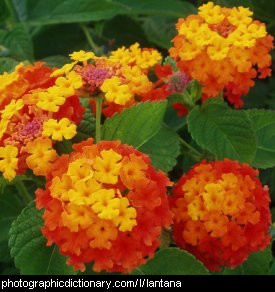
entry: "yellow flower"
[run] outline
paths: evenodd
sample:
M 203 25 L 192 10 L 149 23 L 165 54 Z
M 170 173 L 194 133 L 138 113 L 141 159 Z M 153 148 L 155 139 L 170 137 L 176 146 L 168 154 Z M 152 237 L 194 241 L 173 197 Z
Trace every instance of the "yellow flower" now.
M 53 119 L 47 120 L 49 121 L 44 122 L 43 127 L 43 136 L 48 137 L 52 137 L 53 140 L 61 141 L 64 139 L 62 138 L 68 139 L 72 139 L 76 134 L 76 125 L 72 124 L 71 123 L 68 118 L 63 118 L 58 122 L 57 120 Z
M 67 175 L 69 175 L 74 184 L 75 183 L 82 180 L 85 181 L 87 181 L 93 177 L 94 172 L 91 167 L 89 163 L 84 159 L 77 159 L 75 160 L 69 164 L 69 169 L 68 167 Z
M 162 60 L 162 56 L 161 55 L 158 51 L 154 50 L 144 50 L 141 54 L 136 57 L 136 63 L 140 68 L 145 69 L 152 67 L 158 63 Z
M 194 38 L 199 32 L 201 28 L 201 24 L 198 19 L 194 19 L 187 23 L 185 22 L 183 22 L 179 30 L 179 34 L 182 35 L 184 35 L 188 40 L 192 41 Z
M 242 7 L 238 7 L 238 8 L 235 7 L 231 9 L 230 14 L 228 17 L 229 22 L 233 25 L 237 27 L 242 24 L 246 25 L 246 26 L 250 24 L 253 20 L 250 16 L 254 15 L 252 14 L 254 13 L 247 8 Z
M 185 42 L 183 48 L 183 49 L 180 53 L 180 58 L 183 60 L 188 61 L 192 60 L 198 55 L 202 52 L 201 48 L 194 43 L 195 42 L 189 43 L 190 42 Z
M 50 139 L 46 138 L 39 138 L 32 142 L 29 142 L 26 147 L 27 151 L 31 154 L 28 158 L 27 156 L 26 162 L 29 168 L 32 169 L 35 175 L 40 176 L 40 175 L 45 176 L 48 174 L 51 169 L 52 164 L 55 160 L 57 156 L 56 150 L 52 149 L 52 142 Z
M 60 91 L 64 97 L 69 97 L 74 95 L 76 90 L 82 87 L 83 83 L 81 76 L 76 73 L 77 72 L 72 71 L 65 77 L 60 77 L 56 80 L 55 84 L 60 88 Z
M 133 56 L 132 55 L 129 49 L 126 49 L 124 46 L 114 51 L 111 52 L 111 56 L 109 58 L 111 61 L 122 64 L 123 65 L 127 65 L 135 61 L 135 57 Z
M 4 173 L 3 174 L 4 178 L 10 181 L 14 179 L 16 175 L 16 170 L 18 167 L 18 160 L 17 156 L 18 154 L 18 150 L 16 147 L 9 145 L 8 145 L 4 147 L 0 147 L 0 159 L 1 157 L 0 164 L 0 171 Z
M 124 105 L 133 98 L 133 94 L 130 90 L 128 85 L 126 84 L 122 84 L 119 78 L 117 77 L 113 77 L 113 78 L 105 80 L 101 87 L 101 89 L 105 94 L 106 101 L 113 102 L 120 105 Z
M 7 120 L 1 119 L 0 124 L 0 138 L 1 140 L 3 136 L 7 129 L 9 122 L 9 120 Z
M 115 191 L 112 189 L 106 190 L 108 189 L 102 189 L 98 191 L 94 193 L 93 193 L 92 197 L 94 201 L 94 202 L 92 206 L 92 210 L 97 214 L 100 219 L 109 220 L 111 220 L 115 218 L 119 215 L 120 199 L 119 198 L 115 198 Z
M 200 7 L 199 8 L 199 15 L 209 24 L 218 24 L 224 20 L 225 16 L 222 11 L 222 8 L 218 5 L 214 5 L 214 3 L 212 2 L 208 2 L 208 3 L 203 5 Z
M 94 203 L 94 199 L 93 194 L 102 188 L 101 184 L 96 181 L 96 180 L 92 178 L 85 182 L 86 181 L 81 180 L 76 182 L 73 189 L 70 190 L 68 194 L 69 198 L 70 199 L 68 200 L 77 205 L 91 205 Z
M 112 245 L 111 241 L 115 240 L 117 238 L 118 232 L 116 227 L 111 223 L 113 222 L 102 220 L 96 220 L 87 231 L 87 235 L 92 239 L 90 242 L 90 247 L 92 248 L 105 249 L 109 249 L 113 246 Z
M 122 156 L 114 151 L 115 150 L 109 149 L 111 150 L 105 150 L 101 151 L 101 157 L 97 157 L 95 161 L 93 166 L 95 170 L 95 174 L 94 175 L 97 180 L 102 183 L 112 184 L 116 184 L 118 181 L 118 177 L 121 167 L 121 162 Z
M 219 61 L 224 60 L 228 55 L 230 48 L 227 40 L 221 37 L 217 37 L 213 42 L 213 45 L 208 47 L 207 52 L 209 56 L 212 60 Z
M 136 66 L 130 67 L 131 66 L 126 66 L 122 68 L 122 73 L 128 82 L 128 84 L 130 91 L 138 95 L 141 94 L 148 92 L 152 87 L 152 83 L 149 81 L 148 77 L 144 74 L 140 68 L 141 67 Z
M 206 213 L 206 209 L 202 199 L 201 197 L 197 197 L 189 204 L 188 205 L 188 214 L 191 218 L 191 219 L 195 221 L 202 220 L 202 219 Z
M 59 111 L 59 107 L 64 104 L 66 99 L 65 98 L 64 96 L 61 88 L 56 86 L 53 86 L 46 91 L 38 93 L 39 102 L 38 100 L 37 105 L 37 106 L 43 110 L 51 112 L 57 112 Z
M 68 227 L 72 232 L 77 232 L 79 229 L 79 227 L 85 229 L 83 228 L 87 228 L 93 223 L 94 219 L 90 211 L 89 207 L 76 205 L 72 203 L 68 203 L 64 211 L 61 216 L 62 220 L 64 226 Z
M 205 205 L 208 211 L 212 211 L 219 210 L 223 207 L 222 206 L 224 199 L 224 191 L 223 187 L 220 184 L 210 183 L 205 186 L 205 192 L 203 193 L 203 197 Z
M 5 105 L 5 109 L 1 111 L 2 114 L 1 119 L 8 120 L 12 118 L 18 111 L 24 107 L 24 103 L 22 99 L 18 99 L 20 100 L 12 100 L 6 107 Z
M 63 174 L 62 177 L 63 178 L 55 177 L 52 181 L 52 185 L 51 183 L 50 189 L 51 193 L 54 198 L 59 198 L 65 201 L 69 201 L 69 196 L 68 194 L 70 190 L 74 188 L 73 182 L 72 182 L 71 178 L 67 174 Z
M 137 225 L 136 219 L 137 213 L 135 209 L 136 208 L 131 207 L 128 199 L 124 197 L 125 198 L 120 199 L 119 215 L 115 218 L 113 220 L 113 224 L 114 222 L 115 226 L 119 226 L 119 230 L 122 232 L 132 231 L 133 227 Z
M 77 61 L 73 62 L 68 64 L 66 64 L 61 68 L 56 70 L 52 73 L 50 77 L 56 77 L 64 75 L 69 73 L 77 63 Z
M 86 62 L 91 59 L 96 59 L 96 57 L 94 53 L 92 52 L 86 52 L 82 50 L 81 50 L 77 52 L 75 52 L 69 55 L 70 56 L 72 60 L 79 62 Z

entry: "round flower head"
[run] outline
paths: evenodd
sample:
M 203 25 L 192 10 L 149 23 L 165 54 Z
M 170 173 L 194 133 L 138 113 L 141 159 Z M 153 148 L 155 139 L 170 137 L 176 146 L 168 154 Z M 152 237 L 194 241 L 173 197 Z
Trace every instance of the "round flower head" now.
M 229 9 L 214 5 L 213 2 L 200 6 L 198 15 L 192 15 L 184 19 L 180 19 L 177 25 L 178 35 L 173 39 L 174 47 L 170 49 L 170 55 L 177 61 L 178 67 L 192 78 L 200 82 L 203 86 L 204 98 L 217 97 L 222 91 L 232 105 L 238 108 L 243 106 L 242 96 L 248 94 L 250 88 L 254 86 L 254 79 L 258 76 L 261 80 L 271 75 L 271 57 L 270 52 L 273 47 L 273 37 L 267 34 L 266 28 L 265 24 L 252 19 L 253 12 L 247 8 L 241 7 Z
M 73 265 L 75 269 L 84 271 L 86 263 L 94 262 L 93 270 L 97 272 L 103 270 L 110 272 L 114 271 L 127 273 L 145 262 L 148 257 L 152 257 L 159 244 L 159 239 L 163 227 L 168 228 L 171 223 L 172 215 L 169 209 L 166 193 L 166 187 L 172 184 L 162 171 L 157 172 L 150 164 L 149 158 L 132 147 L 115 142 L 101 142 L 93 145 L 93 139 L 88 140 L 73 146 L 75 151 L 69 155 L 64 155 L 57 159 L 48 178 L 45 191 L 40 189 L 36 191 L 38 208 L 45 208 L 43 233 L 46 237 L 49 245 L 56 242 L 62 254 L 69 257 L 68 264 Z
M 111 52 L 109 57 L 96 57 L 93 53 L 81 51 L 70 55 L 75 62 L 65 65 L 63 70 L 58 70 L 53 74 L 63 74 L 64 70 L 72 70 L 74 66 L 77 73 L 82 77 L 83 83 L 83 90 L 92 97 L 97 96 L 100 94 L 104 96 L 103 109 L 103 115 L 109 116 L 131 106 L 141 99 L 142 96 L 152 89 L 152 83 L 148 77 L 148 73 L 155 65 L 161 61 L 162 57 L 158 51 L 153 49 L 144 49 L 140 48 L 138 42 L 128 48 L 123 47 Z M 92 106 L 95 107 L 95 101 L 91 99 Z M 76 65 L 77 61 L 80 64 Z
M 34 65 L 19 65 L 12 74 L 5 73 L 0 76 L 1 85 L 0 90 L 0 170 L 6 179 L 10 181 L 18 174 L 23 174 L 28 167 L 33 171 L 35 175 L 47 175 L 56 157 L 56 152 L 53 148 L 54 142 L 73 138 L 76 134 L 76 124 L 80 122 L 84 109 L 80 104 L 77 94 L 77 90 L 82 86 L 82 79 L 74 72 L 69 72 L 63 77 L 58 77 L 52 76 L 52 69 L 39 62 Z
M 204 162 L 193 167 L 187 174 L 183 176 L 175 187 L 170 202 L 171 209 L 174 214 L 173 238 L 178 246 L 192 253 L 208 267 L 211 271 L 217 271 L 223 266 L 234 268 L 241 264 L 246 260 L 250 253 L 265 249 L 269 245 L 271 237 L 268 233 L 271 222 L 271 216 L 269 206 L 270 200 L 268 187 L 263 187 L 257 177 L 259 173 L 246 164 L 241 164 L 235 161 L 226 160 L 208 163 Z

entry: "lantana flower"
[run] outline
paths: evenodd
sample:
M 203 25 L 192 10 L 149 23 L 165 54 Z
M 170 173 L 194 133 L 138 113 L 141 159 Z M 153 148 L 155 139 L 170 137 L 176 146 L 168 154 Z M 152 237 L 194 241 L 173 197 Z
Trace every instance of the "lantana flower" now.
M 244 7 L 224 8 L 210 2 L 199 7 L 199 11 L 198 15 L 191 15 L 184 19 L 179 19 L 177 26 L 178 34 L 173 40 L 174 46 L 170 50 L 170 54 L 177 62 L 178 67 L 192 78 L 200 82 L 203 86 L 204 99 L 219 96 L 222 91 L 230 103 L 238 108 L 243 106 L 242 96 L 247 95 L 250 89 L 255 84 L 254 80 L 256 77 L 263 79 L 271 75 L 271 57 L 270 52 L 273 47 L 273 37 L 267 33 L 265 24 L 253 19 L 253 12 Z
M 265 249 L 270 243 L 271 235 L 268 234 L 271 223 L 271 216 L 269 206 L 270 200 L 268 187 L 262 185 L 258 178 L 258 171 L 252 169 L 249 165 L 225 159 L 224 161 L 220 161 L 208 163 L 204 162 L 194 166 L 188 173 L 181 178 L 175 187 L 170 202 L 170 206 L 174 215 L 173 238 L 178 246 L 188 251 L 193 254 L 207 266 L 211 271 L 217 271 L 223 266 L 235 268 L 244 262 L 252 252 Z
M 143 99 L 143 96 L 153 88 L 153 84 L 149 79 L 148 75 L 151 69 L 163 59 L 161 55 L 156 49 L 144 49 L 140 48 L 139 44 L 136 43 L 128 48 L 123 47 L 111 52 L 109 56 L 99 57 L 91 52 L 80 51 L 72 53 L 70 56 L 74 62 L 67 64 L 62 68 L 55 71 L 52 76 L 61 76 L 66 73 L 72 72 L 82 78 L 83 84 L 82 89 L 86 95 L 92 97 L 90 101 L 94 109 L 95 107 L 95 101 L 93 98 L 100 95 L 104 96 L 103 103 L 103 109 L 102 111 L 105 116 L 110 116 L 117 112 L 129 107 Z
M 44 208 L 44 226 L 42 230 L 48 241 L 48 245 L 57 244 L 61 253 L 69 258 L 67 263 L 73 265 L 75 269 L 84 271 L 86 264 L 93 262 L 93 270 L 97 272 L 103 270 L 110 272 L 114 271 L 128 273 L 136 267 L 145 263 L 147 259 L 153 256 L 160 243 L 160 236 L 163 227 L 168 228 L 171 223 L 172 218 L 166 194 L 167 188 L 171 183 L 163 172 L 155 170 L 150 164 L 150 158 L 130 146 L 114 141 L 110 142 L 104 141 L 93 145 L 93 138 L 73 146 L 74 152 L 69 155 L 63 155 L 57 159 L 47 180 L 46 190 L 38 189 L 36 193 L 37 197 L 36 203 L 38 208 Z
M 0 162 L 0 170 L 6 179 L 10 181 L 18 174 L 24 173 L 27 168 L 31 169 L 35 175 L 47 175 L 56 157 L 56 152 L 53 148 L 55 141 L 60 141 L 73 138 L 76 134 L 76 125 L 80 122 L 85 109 L 80 105 L 78 89 L 82 87 L 82 80 L 80 76 L 74 72 L 65 72 L 65 76 L 57 77 L 52 76 L 53 70 L 42 63 L 35 63 L 35 65 L 19 65 L 11 74 L 5 73 L 0 76 L 0 151 L 2 160 Z

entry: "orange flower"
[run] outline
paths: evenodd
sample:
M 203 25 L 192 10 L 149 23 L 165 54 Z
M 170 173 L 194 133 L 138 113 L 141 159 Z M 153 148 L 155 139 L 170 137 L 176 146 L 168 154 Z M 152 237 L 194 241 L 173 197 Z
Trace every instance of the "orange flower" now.
M 85 110 L 80 104 L 79 98 L 77 90 L 82 84 L 78 79 L 82 79 L 75 73 L 61 78 L 70 85 L 70 89 L 63 86 L 59 86 L 56 77 L 51 77 L 52 69 L 46 66 L 42 63 L 36 63 L 33 65 L 21 65 L 17 66 L 14 72 L 0 75 L 0 113 L 1 117 L 0 126 L 0 141 L 2 146 L 7 147 L 9 144 L 17 149 L 18 168 L 13 167 L 14 171 L 9 172 L 8 179 L 12 180 L 17 174 L 21 174 L 25 172 L 27 168 L 32 169 L 36 175 L 46 175 L 49 171 L 55 156 L 55 152 L 51 149 L 51 153 L 45 152 L 42 161 L 36 159 L 42 155 L 44 150 L 49 150 L 49 148 L 42 148 L 46 145 L 52 147 L 51 140 L 41 139 L 46 136 L 56 140 L 71 139 L 75 134 L 76 125 L 81 121 L 83 113 Z M 54 129 L 49 130 L 49 122 L 55 125 Z M 67 120 L 67 124 L 63 122 Z
M 93 145 L 94 140 L 90 139 L 74 146 L 75 152 L 57 159 L 52 168 L 53 172 L 48 175 L 46 190 L 37 189 L 37 208 L 45 208 L 43 233 L 48 240 L 48 246 L 55 242 L 59 247 L 62 254 L 69 257 L 68 264 L 73 265 L 75 269 L 85 270 L 85 263 L 94 262 L 93 271 L 104 270 L 108 271 L 129 272 L 139 265 L 145 263 L 145 258 L 152 257 L 159 244 L 159 238 L 163 227 L 168 228 L 171 223 L 172 214 L 169 210 L 169 206 L 166 194 L 166 187 L 171 184 L 163 172 L 157 172 L 150 164 L 149 158 L 128 145 L 123 145 L 118 142 L 101 142 Z
M 261 79 L 271 76 L 271 57 L 270 52 L 273 47 L 273 37 L 267 34 L 265 24 L 252 20 L 253 13 L 248 9 L 243 7 L 233 8 L 223 8 L 210 2 L 199 7 L 199 14 L 189 16 L 185 19 L 179 19 L 177 26 L 178 34 L 173 40 L 175 46 L 170 49 L 170 56 L 175 59 L 179 68 L 193 79 L 198 80 L 203 86 L 204 99 L 218 96 L 223 91 L 231 104 L 238 108 L 243 106 L 242 96 L 246 95 L 254 84 L 253 80 L 258 74 Z
M 208 163 L 204 162 L 195 166 L 185 175 L 180 180 L 173 190 L 173 195 L 170 200 L 171 209 L 174 214 L 175 221 L 173 227 L 173 237 L 178 246 L 189 251 L 205 264 L 210 270 L 214 271 L 218 270 L 222 266 L 226 266 L 234 268 L 241 264 L 248 257 L 250 253 L 258 250 L 262 250 L 268 246 L 271 237 L 268 233 L 271 222 L 271 216 L 269 206 L 270 199 L 267 187 L 263 187 L 257 177 L 258 172 L 247 165 L 235 161 L 231 161 L 227 160 Z

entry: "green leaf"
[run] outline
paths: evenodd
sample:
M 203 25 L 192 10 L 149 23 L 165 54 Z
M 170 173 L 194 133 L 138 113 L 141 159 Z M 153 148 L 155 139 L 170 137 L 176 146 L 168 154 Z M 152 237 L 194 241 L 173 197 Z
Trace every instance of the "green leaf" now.
M 33 25 L 42 25 L 64 23 L 84 22 L 93 21 L 98 21 L 102 20 L 109 19 L 123 12 L 125 9 L 119 4 L 109 0 L 77 0 L 79 1 L 71 0 L 28 0 L 28 22 Z
M 42 27 L 37 34 L 34 35 L 33 40 L 34 46 L 35 56 L 38 60 L 57 55 L 63 55 L 67 56 L 74 51 L 78 51 L 81 49 L 88 50 L 87 43 L 85 36 L 79 25 L 73 24 L 61 24 L 57 25 L 54 25 Z
M 91 108 L 89 107 L 87 107 L 87 109 L 80 124 L 78 126 L 77 131 L 77 135 L 73 138 L 73 142 L 76 143 L 78 143 L 87 139 L 95 136 L 95 117 L 91 112 Z
M 248 259 L 244 264 L 233 270 L 227 268 L 223 271 L 223 275 L 269 275 L 270 271 L 270 264 L 272 260 L 272 257 L 271 246 L 264 251 L 261 251 L 254 253 L 251 254 Z
M 150 260 L 143 266 L 141 266 L 134 271 L 134 274 L 141 275 L 208 275 L 209 271 L 204 267 L 202 263 L 197 260 L 194 256 L 183 250 L 176 248 L 167 248 L 160 250 L 155 254 L 154 258 Z
M 13 223 L 10 232 L 10 240 L 9 244 L 11 249 L 11 254 L 15 261 L 16 266 L 22 275 L 72 275 L 76 274 L 70 266 L 66 265 L 66 258 L 60 254 L 56 245 L 49 247 L 46 246 L 46 240 L 41 231 L 41 228 L 43 224 L 42 214 L 43 212 L 37 210 L 33 202 L 27 206 Z
M 63 141 L 57 141 L 54 146 L 54 147 L 56 150 L 59 156 L 60 155 L 65 154 L 69 154 L 73 151 L 72 146 L 72 142 L 69 140 L 65 140 Z
M 107 140 L 119 140 L 123 143 L 131 145 L 150 156 L 153 165 L 158 169 L 168 172 L 173 169 L 177 162 L 176 158 L 180 155 L 180 148 L 178 136 L 175 132 L 163 125 L 164 114 L 167 104 L 166 100 L 165 102 L 141 103 L 126 110 L 119 114 L 114 115 L 112 118 L 106 120 L 103 126 L 102 133 L 102 139 Z
M 9 15 L 9 13 L 6 5 L 4 1 L 1 1 L 0 4 L 0 21 L 2 21 L 6 19 Z
M 5 262 L 10 260 L 9 249 L 8 245 L 9 233 L 10 228 L 12 223 L 20 213 L 23 207 L 23 202 L 16 196 L 16 192 L 10 187 L 6 187 L 3 194 L 0 195 L 0 262 Z
M 177 18 L 184 17 L 188 15 L 196 12 L 195 6 L 190 3 L 186 1 L 172 0 L 166 1 L 168 0 L 116 0 L 112 2 L 114 2 L 122 4 L 126 11 L 130 14 L 156 15 L 171 16 Z
M 151 159 L 152 164 L 155 168 L 163 170 L 165 172 L 170 172 L 177 163 L 176 159 L 180 154 L 180 143 L 178 137 L 176 133 L 164 125 L 157 134 L 140 148 L 139 150 L 149 155 Z
M 275 166 L 275 111 L 259 110 L 250 110 L 246 112 L 248 116 L 251 120 L 256 133 L 257 139 L 257 149 L 252 165 L 257 168 L 265 169 L 267 168 L 271 168 Z
M 33 61 L 34 57 L 33 56 L 33 46 L 31 37 L 25 25 L 23 24 L 17 24 L 11 31 L 7 32 L 3 40 L 3 45 L 9 49 L 11 56 L 15 58 L 16 59 Z
M 121 16 L 117 16 L 110 20 L 105 22 L 103 30 L 103 36 L 108 39 L 114 41 L 116 47 L 123 46 L 128 46 L 134 44 L 135 42 L 139 42 L 141 46 L 148 46 L 148 42 L 144 33 L 143 29 L 139 23 L 128 16 L 124 15 L 119 15 Z
M 220 100 L 216 99 L 210 99 L 200 108 L 199 106 L 195 107 L 189 114 L 187 120 L 188 124 L 188 128 L 193 138 L 199 146 L 206 149 L 215 155 L 216 159 L 222 159 L 227 158 L 240 161 L 241 162 L 251 163 L 255 157 L 256 149 L 256 137 L 250 119 L 244 111 L 233 110 Z
M 275 260 L 273 260 L 273 262 L 271 266 L 270 275 L 271 275 L 275 276 Z
M 4 58 L 0 58 L 0 74 L 3 74 L 5 72 L 10 72 L 14 70 L 14 69 L 19 63 L 11 58 L 7 57 L 2 57 Z
M 171 46 L 171 40 L 176 36 L 176 32 L 175 23 L 178 21 L 173 17 L 152 16 L 145 19 L 143 26 L 144 30 L 149 41 L 160 47 L 165 49 L 169 49 Z
M 119 140 L 123 143 L 139 148 L 145 144 L 154 136 L 158 133 L 161 128 L 165 112 L 167 105 L 167 101 L 161 102 L 151 102 L 141 103 L 123 111 L 122 113 L 116 114 L 112 117 L 106 120 L 102 128 L 102 139 L 107 140 Z

